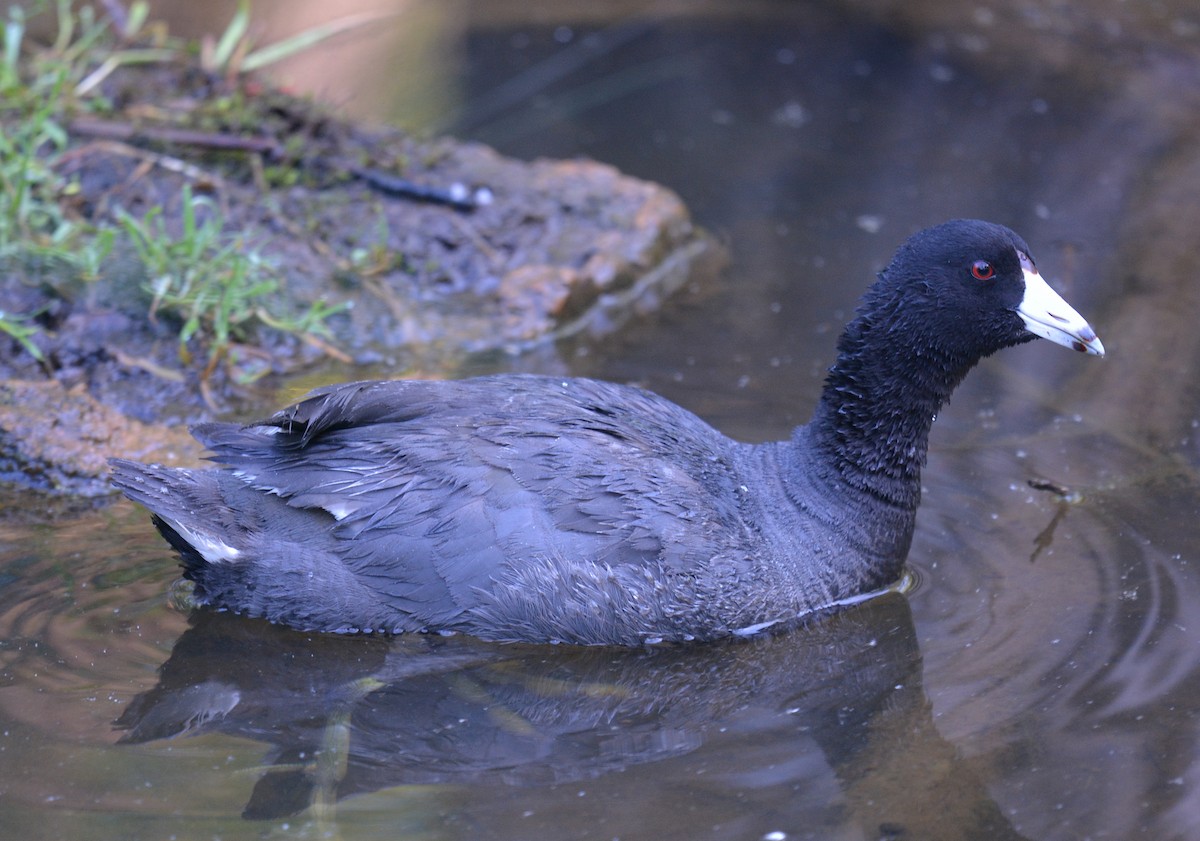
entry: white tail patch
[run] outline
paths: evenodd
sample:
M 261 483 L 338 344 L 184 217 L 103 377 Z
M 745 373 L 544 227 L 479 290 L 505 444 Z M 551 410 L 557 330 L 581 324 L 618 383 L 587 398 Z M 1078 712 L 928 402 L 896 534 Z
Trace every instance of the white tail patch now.
M 235 561 L 241 555 L 241 550 L 229 545 L 225 541 L 218 537 L 193 530 L 172 521 L 171 525 L 208 563 L 218 563 Z

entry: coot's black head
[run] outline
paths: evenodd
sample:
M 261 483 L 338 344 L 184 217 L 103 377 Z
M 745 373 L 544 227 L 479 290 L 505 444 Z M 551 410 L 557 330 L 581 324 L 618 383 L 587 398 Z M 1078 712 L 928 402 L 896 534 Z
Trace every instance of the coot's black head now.
M 1015 233 L 1004 226 L 977 220 L 955 220 L 918 232 L 903 244 L 866 298 L 860 314 L 889 332 L 898 333 L 890 338 L 908 344 L 916 356 L 945 356 L 968 365 L 999 349 L 1041 337 L 1090 354 L 1103 355 L 1103 346 L 1086 321 L 1042 280 L 1027 244 Z
M 913 512 L 919 499 L 920 466 L 924 461 L 932 419 L 961 380 L 980 359 L 1000 349 L 1041 337 L 1095 355 L 1103 355 L 1103 346 L 1086 321 L 1041 279 L 1026 243 L 1012 231 L 1000 225 L 974 220 L 956 220 L 916 233 L 898 249 L 892 261 L 868 291 L 856 315 L 839 339 L 839 357 L 827 376 L 822 398 L 806 434 L 846 480 Z

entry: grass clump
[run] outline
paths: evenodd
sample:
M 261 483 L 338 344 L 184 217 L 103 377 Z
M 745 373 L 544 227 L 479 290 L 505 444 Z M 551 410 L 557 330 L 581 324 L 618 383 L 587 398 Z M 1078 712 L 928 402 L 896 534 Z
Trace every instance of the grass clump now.
M 121 212 L 121 223 L 146 272 L 145 290 L 151 297 L 149 315 L 153 319 L 163 312 L 179 321 L 179 352 L 185 363 L 191 363 L 190 340 L 203 335 L 208 355 L 202 379 L 206 381 L 219 361 L 227 358 L 239 340 L 246 340 L 253 328 L 264 325 L 286 333 L 314 336 L 329 336 L 324 319 L 341 308 L 317 301 L 298 316 L 273 313 L 267 305 L 281 287 L 277 267 L 254 251 L 247 251 L 240 237 L 227 233 L 216 203 L 204 197 L 194 197 L 189 187 L 183 189 L 179 234 L 173 236 L 160 208 L 151 209 L 141 220 Z M 237 378 L 243 381 L 254 378 L 244 367 Z
M 68 138 L 63 122 L 67 107 L 67 86 L 73 63 L 65 56 L 53 65 L 35 59 L 22 60 L 26 42 L 26 15 L 20 5 L 9 8 L 4 28 L 2 53 L 0 57 L 0 115 L 3 119 L 3 129 L 0 133 L 0 257 L 13 257 L 27 252 L 56 251 L 69 255 L 82 230 L 68 219 L 59 200 L 68 185 L 54 170 L 53 161 L 67 148 Z
M 32 324 L 30 315 L 12 314 L 0 310 L 0 331 L 16 341 L 35 359 L 41 362 L 44 358 L 40 348 L 31 340 L 39 331 L 38 327 Z
M 296 314 L 285 314 L 280 271 L 268 258 L 245 248 L 241 237 L 229 232 L 214 202 L 182 187 L 180 213 L 169 220 L 160 206 L 137 218 L 122 210 L 86 219 L 71 202 L 80 189 L 61 165 L 72 144 L 68 129 L 75 117 L 110 113 L 112 105 L 103 98 L 103 82 L 123 65 L 153 62 L 195 60 L 196 47 L 169 38 L 161 27 L 147 24 L 148 4 L 142 0 L 130 4 L 120 21 L 103 17 L 84 4 L 75 9 L 69 0 L 47 0 L 8 8 L 0 44 L 0 268 L 17 269 L 22 276 L 36 275 L 59 296 L 68 300 L 106 275 L 112 256 L 135 254 L 146 278 L 147 318 L 177 325 L 180 361 L 186 365 L 202 363 L 201 387 L 207 400 L 208 379 L 223 361 L 236 381 L 245 382 L 270 369 L 270 352 L 252 346 L 262 327 L 297 336 L 335 353 L 321 338 L 329 335 L 325 320 L 340 308 L 317 301 Z M 242 1 L 229 28 L 208 58 L 210 71 L 235 73 L 299 49 L 297 44 L 282 44 L 264 54 L 249 51 L 246 35 L 250 5 Z M 42 356 L 32 338 L 40 331 L 39 312 L 0 312 L 0 331 L 41 363 Z M 28 36 L 28 19 L 51 10 L 57 14 L 57 31 L 50 44 L 35 44 Z

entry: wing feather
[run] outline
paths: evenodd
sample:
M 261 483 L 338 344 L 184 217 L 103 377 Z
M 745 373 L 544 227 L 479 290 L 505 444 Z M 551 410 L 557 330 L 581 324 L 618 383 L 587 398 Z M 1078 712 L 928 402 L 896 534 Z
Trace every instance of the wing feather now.
M 203 424 L 193 430 L 199 439 L 248 486 L 279 496 L 290 508 L 327 511 L 335 535 L 347 539 L 341 553 L 344 564 L 389 603 L 434 625 L 447 625 L 514 569 L 532 562 L 564 568 L 586 562 L 611 567 L 687 570 L 719 553 L 724 535 L 741 529 L 731 470 L 708 455 L 728 448 L 705 437 L 719 435 L 681 409 L 641 390 L 591 381 L 509 376 L 474 380 L 467 384 L 409 381 L 361 383 L 322 389 L 258 425 Z M 624 574 L 615 575 L 608 586 L 619 587 Z

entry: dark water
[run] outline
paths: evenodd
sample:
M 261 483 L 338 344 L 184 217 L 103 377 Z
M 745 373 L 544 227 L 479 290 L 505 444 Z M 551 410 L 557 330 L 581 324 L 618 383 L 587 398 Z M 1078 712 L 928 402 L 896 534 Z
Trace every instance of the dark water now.
M 995 22 L 957 31 L 841 14 L 825 6 L 773 3 L 688 17 L 608 16 L 564 29 L 551 17 L 532 25 L 483 5 L 456 5 L 453 26 L 440 30 L 443 127 L 522 157 L 586 154 L 673 187 L 732 255 L 720 282 L 688 289 L 654 316 L 599 344 L 583 341 L 503 365 L 640 382 L 686 405 L 738 438 L 777 438 L 808 416 L 838 329 L 873 273 L 909 231 L 954 215 L 982 216 L 1014 226 L 1031 244 L 1043 270 L 1099 331 L 1110 357 L 1095 361 L 1040 341 L 984 362 L 937 421 L 911 563 L 919 584 L 788 636 L 691 649 L 590 650 L 482 645 L 463 638 L 320 639 L 225 616 L 187 616 L 166 604 L 175 564 L 142 512 L 125 503 L 77 509 L 10 493 L 0 509 L 0 828 L 11 838 L 358 838 L 1071 839 L 1196 837 L 1200 823 L 1200 515 L 1195 267 L 1195 146 L 1196 48 L 1182 23 L 1160 44 L 1098 16 L 1076 39 L 1109 38 L 1112 51 L 1090 74 L 1038 40 L 1061 30 L 1028 23 L 1028 52 L 1001 55 Z M 1028 486 L 1030 478 L 1062 484 L 1070 500 Z

